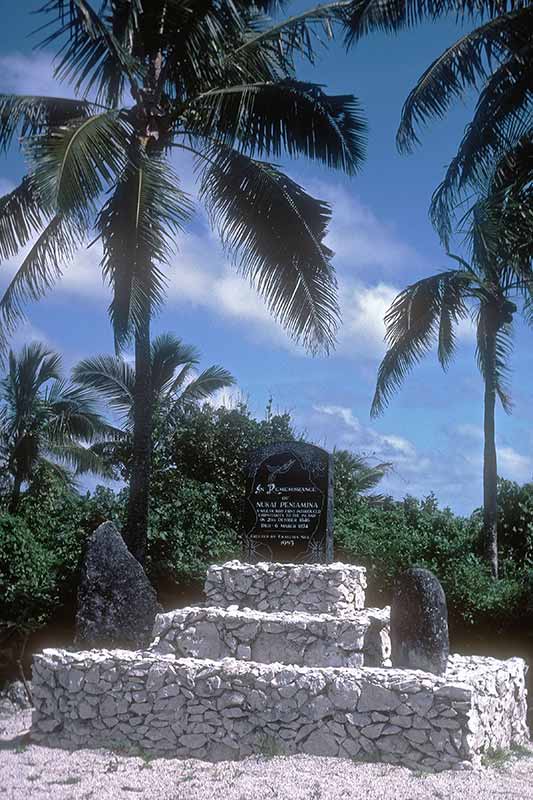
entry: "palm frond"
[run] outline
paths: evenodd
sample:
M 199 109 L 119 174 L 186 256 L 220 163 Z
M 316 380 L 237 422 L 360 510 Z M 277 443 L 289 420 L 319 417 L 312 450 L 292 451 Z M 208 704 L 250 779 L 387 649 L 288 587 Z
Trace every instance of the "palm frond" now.
M 317 47 L 322 47 L 333 39 L 334 31 L 334 23 L 344 21 L 346 12 L 352 7 L 352 2 L 335 2 L 319 5 L 285 19 L 273 25 L 263 26 L 258 32 L 247 35 L 244 42 L 232 51 L 228 51 L 227 63 L 240 59 L 244 53 L 248 54 L 259 51 L 271 45 L 275 47 L 281 59 L 284 69 L 290 72 L 294 71 L 294 57 L 304 57 L 313 64 Z
M 481 110 L 484 100 L 484 92 L 480 98 L 474 120 L 467 128 L 457 153 L 448 167 L 444 178 L 433 194 L 430 209 L 430 218 L 444 245 L 448 246 L 454 227 L 457 210 L 465 198 L 473 192 L 486 197 L 501 198 L 501 207 L 505 205 L 505 194 L 511 188 L 515 193 L 530 182 L 533 172 L 531 159 L 533 127 L 532 114 L 519 105 L 508 113 L 500 111 L 508 104 L 502 95 L 493 116 L 488 113 L 483 121 L 477 119 L 478 112 L 485 116 L 486 109 Z
M 95 110 L 94 105 L 82 100 L 43 96 L 37 96 L 10 94 L 1 93 L 0 98 L 0 151 L 7 151 L 11 145 L 16 134 L 23 138 L 42 134 L 50 128 L 93 114 Z
M 124 33 L 124 26 L 106 24 L 106 18 L 96 12 L 86 0 L 49 0 L 39 11 L 52 17 L 44 27 L 49 29 L 39 46 L 46 47 L 59 43 L 60 47 L 54 72 L 55 77 L 73 84 L 75 92 L 87 94 L 95 89 L 97 99 L 115 107 L 120 103 L 126 76 L 134 88 L 143 73 L 143 64 L 132 55 L 129 36 L 121 36 L 114 33 Z M 134 13 L 142 14 L 142 5 L 135 0 L 130 4 Z M 118 17 L 120 3 L 115 3 L 113 21 Z
M 188 404 L 194 404 L 210 398 L 219 390 L 235 385 L 235 379 L 229 371 L 218 365 L 213 365 L 203 371 L 192 381 L 184 388 L 179 397 L 178 402 L 179 406 L 182 407 Z
M 328 351 L 334 342 L 339 316 L 334 269 L 330 262 L 332 253 L 324 243 L 330 216 L 329 205 L 305 193 L 303 189 L 272 165 L 251 159 L 229 148 L 220 147 L 212 150 L 206 163 L 204 153 L 199 160 L 201 197 L 205 203 L 212 222 L 218 229 L 225 248 L 233 257 L 241 273 L 263 296 L 269 309 L 293 338 L 303 342 L 307 349 Z
M 199 352 L 195 347 L 184 343 L 179 339 L 170 333 L 164 333 L 155 338 L 151 345 L 152 353 L 151 357 L 152 365 L 152 389 L 155 396 L 159 396 L 163 393 L 174 391 L 183 381 L 185 377 L 199 361 Z M 182 368 L 176 377 L 176 371 L 179 367 Z
M 179 181 L 167 160 L 154 155 L 138 154 L 125 169 L 113 193 L 100 212 L 96 225 L 103 247 L 102 269 L 114 293 L 110 313 L 118 349 L 127 340 L 133 329 L 143 320 L 146 300 L 154 311 L 163 301 L 165 281 L 160 265 L 169 263 L 175 250 L 175 236 L 182 231 L 183 224 L 192 216 L 193 207 L 187 195 L 180 188 Z
M 71 384 L 63 380 L 56 380 L 47 387 L 42 399 L 48 407 L 47 435 L 49 439 L 60 443 L 65 437 L 90 443 L 99 438 L 113 434 L 114 428 L 107 423 L 97 410 L 98 396 L 91 387 Z
M 86 218 L 93 210 L 93 203 L 107 185 L 113 184 L 124 169 L 132 127 L 119 113 L 112 111 L 90 116 L 70 124 L 51 129 L 46 134 L 26 140 L 25 147 L 31 166 L 31 178 L 35 188 L 47 206 L 62 212 Z
M 0 334 L 0 355 L 5 348 L 7 337 L 20 319 L 24 318 L 24 304 L 28 299 L 36 300 L 45 295 L 62 273 L 65 264 L 73 258 L 85 236 L 85 228 L 79 220 L 75 220 L 60 214 L 55 216 L 36 240 L 9 284 L 0 302 L 0 318 L 4 322 Z
M 335 448 L 333 452 L 336 479 L 338 478 L 341 486 L 349 487 L 349 496 L 345 500 L 352 499 L 353 495 L 363 494 L 375 488 L 392 467 L 391 462 L 379 462 L 375 464 L 370 464 L 368 458 L 362 455 L 346 450 Z
M 0 198 L 0 262 L 18 254 L 21 247 L 25 246 L 36 233 L 40 232 L 50 217 L 35 191 L 29 178 L 25 177 L 15 189 Z
M 471 276 L 463 270 L 449 270 L 421 280 L 403 290 L 396 298 L 385 316 L 387 351 L 379 367 L 376 387 L 370 414 L 375 417 L 382 413 L 393 395 L 413 368 L 429 350 L 438 341 L 438 355 L 443 367 L 447 366 L 454 350 L 453 328 L 459 320 L 467 316 L 466 300 L 471 284 Z
M 82 386 L 93 390 L 103 397 L 110 407 L 123 415 L 129 414 L 132 408 L 135 379 L 134 369 L 128 362 L 121 358 L 103 355 L 83 359 L 72 369 L 72 377 L 74 382 Z
M 423 74 L 405 102 L 396 142 L 401 151 L 408 151 L 419 141 L 415 126 L 425 123 L 429 117 L 443 117 L 453 99 L 462 97 L 468 87 L 477 87 L 488 78 L 489 63 L 494 62 L 501 64 L 516 55 L 520 58 L 520 52 L 526 47 L 530 47 L 529 41 L 533 24 L 533 8 L 526 8 L 496 17 L 462 37 L 437 58 Z
M 414 26 L 425 20 L 435 20 L 453 12 L 459 20 L 485 18 L 503 14 L 528 6 L 528 0 L 461 0 L 460 4 L 455 0 L 354 0 L 345 14 L 345 24 L 346 28 L 345 41 L 349 47 L 364 36 L 375 31 L 394 33 Z
M 495 346 L 494 361 L 490 357 L 489 339 L 492 335 L 491 308 L 487 304 L 480 304 L 477 316 L 477 333 L 476 356 L 480 372 L 485 380 L 494 381 L 494 386 L 503 408 L 506 413 L 512 413 L 512 403 L 509 390 L 509 364 L 512 351 L 512 325 L 505 325 L 497 329 Z
M 74 470 L 76 475 L 91 473 L 102 477 L 111 479 L 114 477 L 112 468 L 108 466 L 103 458 L 90 447 L 86 447 L 74 441 L 65 441 L 58 443 L 51 441 L 46 443 L 45 452 L 55 460 L 70 469 Z
M 190 105 L 193 123 L 187 127 L 196 133 L 219 139 L 228 146 L 238 146 L 251 156 L 278 157 L 285 153 L 292 157 L 302 155 L 322 162 L 332 168 L 339 168 L 352 175 L 357 171 L 364 157 L 366 138 L 366 125 L 360 113 L 358 101 L 352 95 L 328 96 L 318 85 L 286 79 L 282 81 L 233 86 L 209 91 L 198 96 Z

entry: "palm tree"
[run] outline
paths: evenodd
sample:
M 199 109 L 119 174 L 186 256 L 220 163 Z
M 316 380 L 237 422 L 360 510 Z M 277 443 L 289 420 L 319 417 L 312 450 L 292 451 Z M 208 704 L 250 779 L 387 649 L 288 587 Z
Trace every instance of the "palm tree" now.
M 216 364 L 195 375 L 200 356 L 196 349 L 170 334 L 161 334 L 151 343 L 152 403 L 154 411 L 158 409 L 163 410 L 168 421 L 189 404 L 194 404 L 211 398 L 217 391 L 235 385 L 235 379 L 228 371 Z M 123 358 L 106 355 L 83 359 L 73 369 L 73 378 L 76 383 L 94 391 L 108 404 L 111 409 L 121 416 L 125 431 L 131 435 L 134 423 L 133 414 L 134 408 L 135 368 Z
M 175 241 L 193 210 L 168 157 L 171 152 L 194 157 L 200 198 L 241 274 L 255 286 L 281 324 L 310 350 L 328 350 L 334 341 L 339 318 L 331 250 L 323 243 L 331 213 L 327 204 L 312 197 L 270 161 L 283 155 L 307 157 L 354 175 L 363 160 L 365 129 L 356 100 L 351 96 L 328 96 L 319 85 L 296 81 L 295 56 L 313 57 L 315 36 L 331 36 L 331 15 L 340 14 L 346 3 L 332 3 L 272 26 L 265 14 L 278 6 L 276 0 L 207 0 L 199 6 L 194 0 L 104 0 L 97 13 L 88 0 L 48 0 L 41 10 L 48 16 L 46 44 L 59 47 L 54 75 L 72 84 L 79 99 L 0 95 L 0 147 L 7 148 L 19 133 L 30 170 L 18 188 L 0 200 L 0 259 L 10 258 L 37 236 L 0 303 L 0 316 L 7 331 L 22 317 L 24 300 L 40 298 L 60 276 L 66 263 L 91 237 L 102 242 L 102 270 L 113 291 L 110 313 L 118 351 L 134 335 L 135 364 L 133 463 L 125 537 L 131 551 L 142 560 L 147 524 L 152 429 L 150 319 L 165 297 L 164 265 L 172 259 Z
M 199 357 L 197 350 L 169 333 L 156 337 L 151 346 L 152 400 L 152 417 L 158 421 L 158 427 L 166 440 L 178 423 L 179 413 L 188 407 L 209 399 L 218 391 L 236 384 L 233 376 L 221 366 L 214 365 L 196 374 Z M 129 477 L 131 472 L 132 435 L 134 428 L 134 407 L 135 369 L 129 362 L 119 357 L 101 355 L 80 361 L 73 369 L 73 380 L 78 384 L 93 391 L 121 418 L 122 434 L 111 441 L 97 443 L 93 449 L 107 461 L 118 462 L 124 469 L 123 474 Z M 152 455 L 157 443 L 152 442 Z
M 94 393 L 88 389 L 66 383 L 61 376 L 61 357 L 36 342 L 24 347 L 18 357 L 13 351 L 9 352 L 7 373 L 0 382 L 0 436 L 7 469 L 12 479 L 12 487 L 9 509 L 13 514 L 17 510 L 23 483 L 29 482 L 38 467 L 46 463 L 67 480 L 71 468 L 78 474 L 90 472 L 105 476 L 107 472 L 98 456 L 81 443 L 90 444 L 112 433 L 112 429 L 107 425 L 96 411 L 96 399 Z
M 368 495 L 371 490 L 375 489 L 392 467 L 391 462 L 378 462 L 372 465 L 368 457 L 342 449 L 335 449 L 333 454 L 334 458 L 335 492 L 335 509 L 345 509 L 360 495 L 365 495 L 371 502 L 376 503 L 383 500 L 383 496 L 374 494 Z
M 522 296 L 524 316 L 531 318 L 533 296 L 533 279 L 530 268 L 524 269 L 522 263 L 510 256 L 501 232 L 506 223 L 504 218 L 496 217 L 491 196 L 477 200 L 469 214 L 468 242 L 472 255 L 471 264 L 456 256 L 451 256 L 459 266 L 423 279 L 406 288 L 394 300 L 385 317 L 387 350 L 379 368 L 376 389 L 371 408 L 372 417 L 383 412 L 393 393 L 401 384 L 414 365 L 436 344 L 439 363 L 446 370 L 455 352 L 457 325 L 470 314 L 475 322 L 477 337 L 476 359 L 484 381 L 483 535 L 484 554 L 494 577 L 498 577 L 497 522 L 497 460 L 495 442 L 495 405 L 497 396 L 505 411 L 510 413 L 511 403 L 506 383 L 506 375 L 512 347 L 512 320 L 518 308 L 514 301 Z
M 479 180 L 485 181 L 494 164 L 508 157 L 511 168 L 507 178 L 514 176 L 522 186 L 531 184 L 533 177 L 533 125 L 532 121 L 533 81 L 533 6 L 526 0 L 361 0 L 346 16 L 348 45 L 372 30 L 399 31 L 428 18 L 433 20 L 454 11 L 459 20 L 474 22 L 478 25 L 445 50 L 424 72 L 405 102 L 397 135 L 398 149 L 408 153 L 419 140 L 418 129 L 432 117 L 443 117 L 453 101 L 462 98 L 472 88 L 480 90 L 473 118 L 432 200 L 431 218 L 446 248 L 454 227 L 454 210 L 468 195 L 477 194 Z M 530 192 L 522 201 L 522 209 L 530 220 L 533 215 L 533 203 Z M 531 236 L 523 230 L 522 244 L 531 242 Z

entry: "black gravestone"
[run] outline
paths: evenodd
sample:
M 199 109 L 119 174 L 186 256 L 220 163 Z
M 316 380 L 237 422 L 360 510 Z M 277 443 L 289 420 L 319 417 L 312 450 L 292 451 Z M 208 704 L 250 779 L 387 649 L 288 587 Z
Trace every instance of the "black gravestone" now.
M 286 562 L 329 562 L 333 560 L 333 458 L 328 452 L 316 446 L 300 442 L 284 442 L 263 447 L 253 451 L 249 458 L 247 473 L 244 524 L 244 554 L 247 561 L 268 560 Z

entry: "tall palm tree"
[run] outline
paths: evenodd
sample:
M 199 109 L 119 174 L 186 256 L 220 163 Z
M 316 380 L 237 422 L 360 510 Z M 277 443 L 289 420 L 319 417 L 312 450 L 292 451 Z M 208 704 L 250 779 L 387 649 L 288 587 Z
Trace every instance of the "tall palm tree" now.
M 91 390 L 66 383 L 61 376 L 61 357 L 36 342 L 24 347 L 20 354 L 9 352 L 7 373 L 0 382 L 0 432 L 7 469 L 13 480 L 9 510 L 16 513 L 23 484 L 30 481 L 38 466 L 46 462 L 57 472 L 67 478 L 71 468 L 78 474 L 89 472 L 106 476 L 107 471 L 99 458 L 87 445 L 110 434 L 112 430 L 97 413 L 95 395 Z
M 476 352 L 478 365 L 484 381 L 483 533 L 484 554 L 494 577 L 498 577 L 497 522 L 497 459 L 495 441 L 495 405 L 497 396 L 505 411 L 510 413 L 511 403 L 506 383 L 506 375 L 512 347 L 512 321 L 518 308 L 514 301 L 522 297 L 525 317 L 531 317 L 533 294 L 533 279 L 530 269 L 525 269 L 510 256 L 500 232 L 506 222 L 494 217 L 494 207 L 482 197 L 470 210 L 468 238 L 472 255 L 471 264 L 456 256 L 451 256 L 459 266 L 418 281 L 405 289 L 394 300 L 385 317 L 387 351 L 380 365 L 371 413 L 374 417 L 383 412 L 393 393 L 401 384 L 414 365 L 436 344 L 439 363 L 446 370 L 455 352 L 457 324 L 471 315 L 476 324 L 477 344 Z
M 196 374 L 199 361 L 199 351 L 169 333 L 156 337 L 151 346 L 152 398 L 152 414 L 157 421 L 166 438 L 176 426 L 180 411 L 189 406 L 211 398 L 217 391 L 234 385 L 235 381 L 232 375 L 222 367 L 214 365 Z M 129 477 L 131 470 L 132 435 L 134 428 L 134 410 L 135 368 L 127 361 L 120 357 L 102 355 L 82 360 L 73 368 L 73 379 L 77 384 L 94 391 L 120 418 L 122 434 L 109 441 L 96 444 L 93 449 L 106 460 L 122 465 L 124 477 Z M 159 442 L 152 441 L 152 455 Z
M 189 404 L 194 404 L 212 397 L 217 391 L 235 385 L 235 380 L 229 372 L 216 364 L 196 374 L 199 358 L 197 349 L 186 344 L 168 332 L 155 338 L 151 345 L 152 400 L 153 409 L 163 409 L 166 417 L 170 418 Z M 81 360 L 73 369 L 73 380 L 78 384 L 92 390 L 120 416 L 126 433 L 132 433 L 134 422 L 133 414 L 134 408 L 135 369 L 129 362 L 120 357 L 102 355 Z
M 533 165 L 530 157 L 524 157 L 533 147 L 533 6 L 528 0 L 360 0 L 346 15 L 348 45 L 373 30 L 398 31 L 416 24 L 424 19 L 434 19 L 454 11 L 460 21 L 473 23 L 474 27 L 449 47 L 425 70 L 405 102 L 397 135 L 397 143 L 401 152 L 409 152 L 419 141 L 418 129 L 433 117 L 443 117 L 454 100 L 462 98 L 472 88 L 480 91 L 473 118 L 431 202 L 431 218 L 447 249 L 454 226 L 454 210 L 470 195 L 477 193 L 479 179 L 485 180 L 494 163 L 509 155 L 512 169 L 508 176 L 514 176 L 524 185 L 533 181 Z M 523 201 L 522 208 L 530 218 L 533 214 L 533 205 L 530 193 Z M 525 240 L 530 244 L 531 237 L 524 231 Z M 516 161 L 517 146 L 522 157 Z
M 266 13 L 279 7 L 276 0 L 204 0 L 103 0 L 98 13 L 88 0 L 48 0 L 41 11 L 48 16 L 46 44 L 58 47 L 55 76 L 73 84 L 78 100 L 0 95 L 0 148 L 7 148 L 19 133 L 30 170 L 18 188 L 0 200 L 0 259 L 10 258 L 35 239 L 0 303 L 0 317 L 8 331 L 20 318 L 25 300 L 42 296 L 60 276 L 65 264 L 91 238 L 99 239 L 103 247 L 102 270 L 113 291 L 110 313 L 118 350 L 132 334 L 135 340 L 134 451 L 125 537 L 131 551 L 142 560 L 147 526 L 152 426 L 151 403 L 150 317 L 166 295 L 163 267 L 172 259 L 174 241 L 191 215 L 192 205 L 182 188 L 168 155 L 189 153 L 195 161 L 200 197 L 242 275 L 254 285 L 280 323 L 309 349 L 329 350 L 339 321 L 332 252 L 323 243 L 331 213 L 327 204 L 312 197 L 270 161 L 283 155 L 308 157 L 352 175 L 356 172 L 364 156 L 365 127 L 356 100 L 351 96 L 328 96 L 320 86 L 296 80 L 295 55 L 312 58 L 316 36 L 331 35 L 331 18 L 347 4 L 333 2 L 272 26 Z

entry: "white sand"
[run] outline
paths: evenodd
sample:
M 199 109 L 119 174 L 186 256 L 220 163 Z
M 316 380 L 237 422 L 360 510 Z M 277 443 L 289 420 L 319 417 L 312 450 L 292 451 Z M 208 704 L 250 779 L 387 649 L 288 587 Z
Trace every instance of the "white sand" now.
M 509 800 L 533 800 L 533 747 L 528 755 L 511 758 L 499 767 L 484 767 L 476 771 L 433 774 L 416 774 L 405 768 L 379 764 L 364 764 L 342 759 L 304 756 L 266 758 L 254 757 L 238 762 L 208 763 L 197 760 L 159 759 L 148 760 L 100 749 L 73 752 L 31 744 L 25 735 L 30 723 L 30 712 L 21 712 L 7 719 L 0 720 L 0 800 L 25 800 L 29 797 L 47 800 L 119 800 L 137 798 L 149 800 L 353 800 Z

